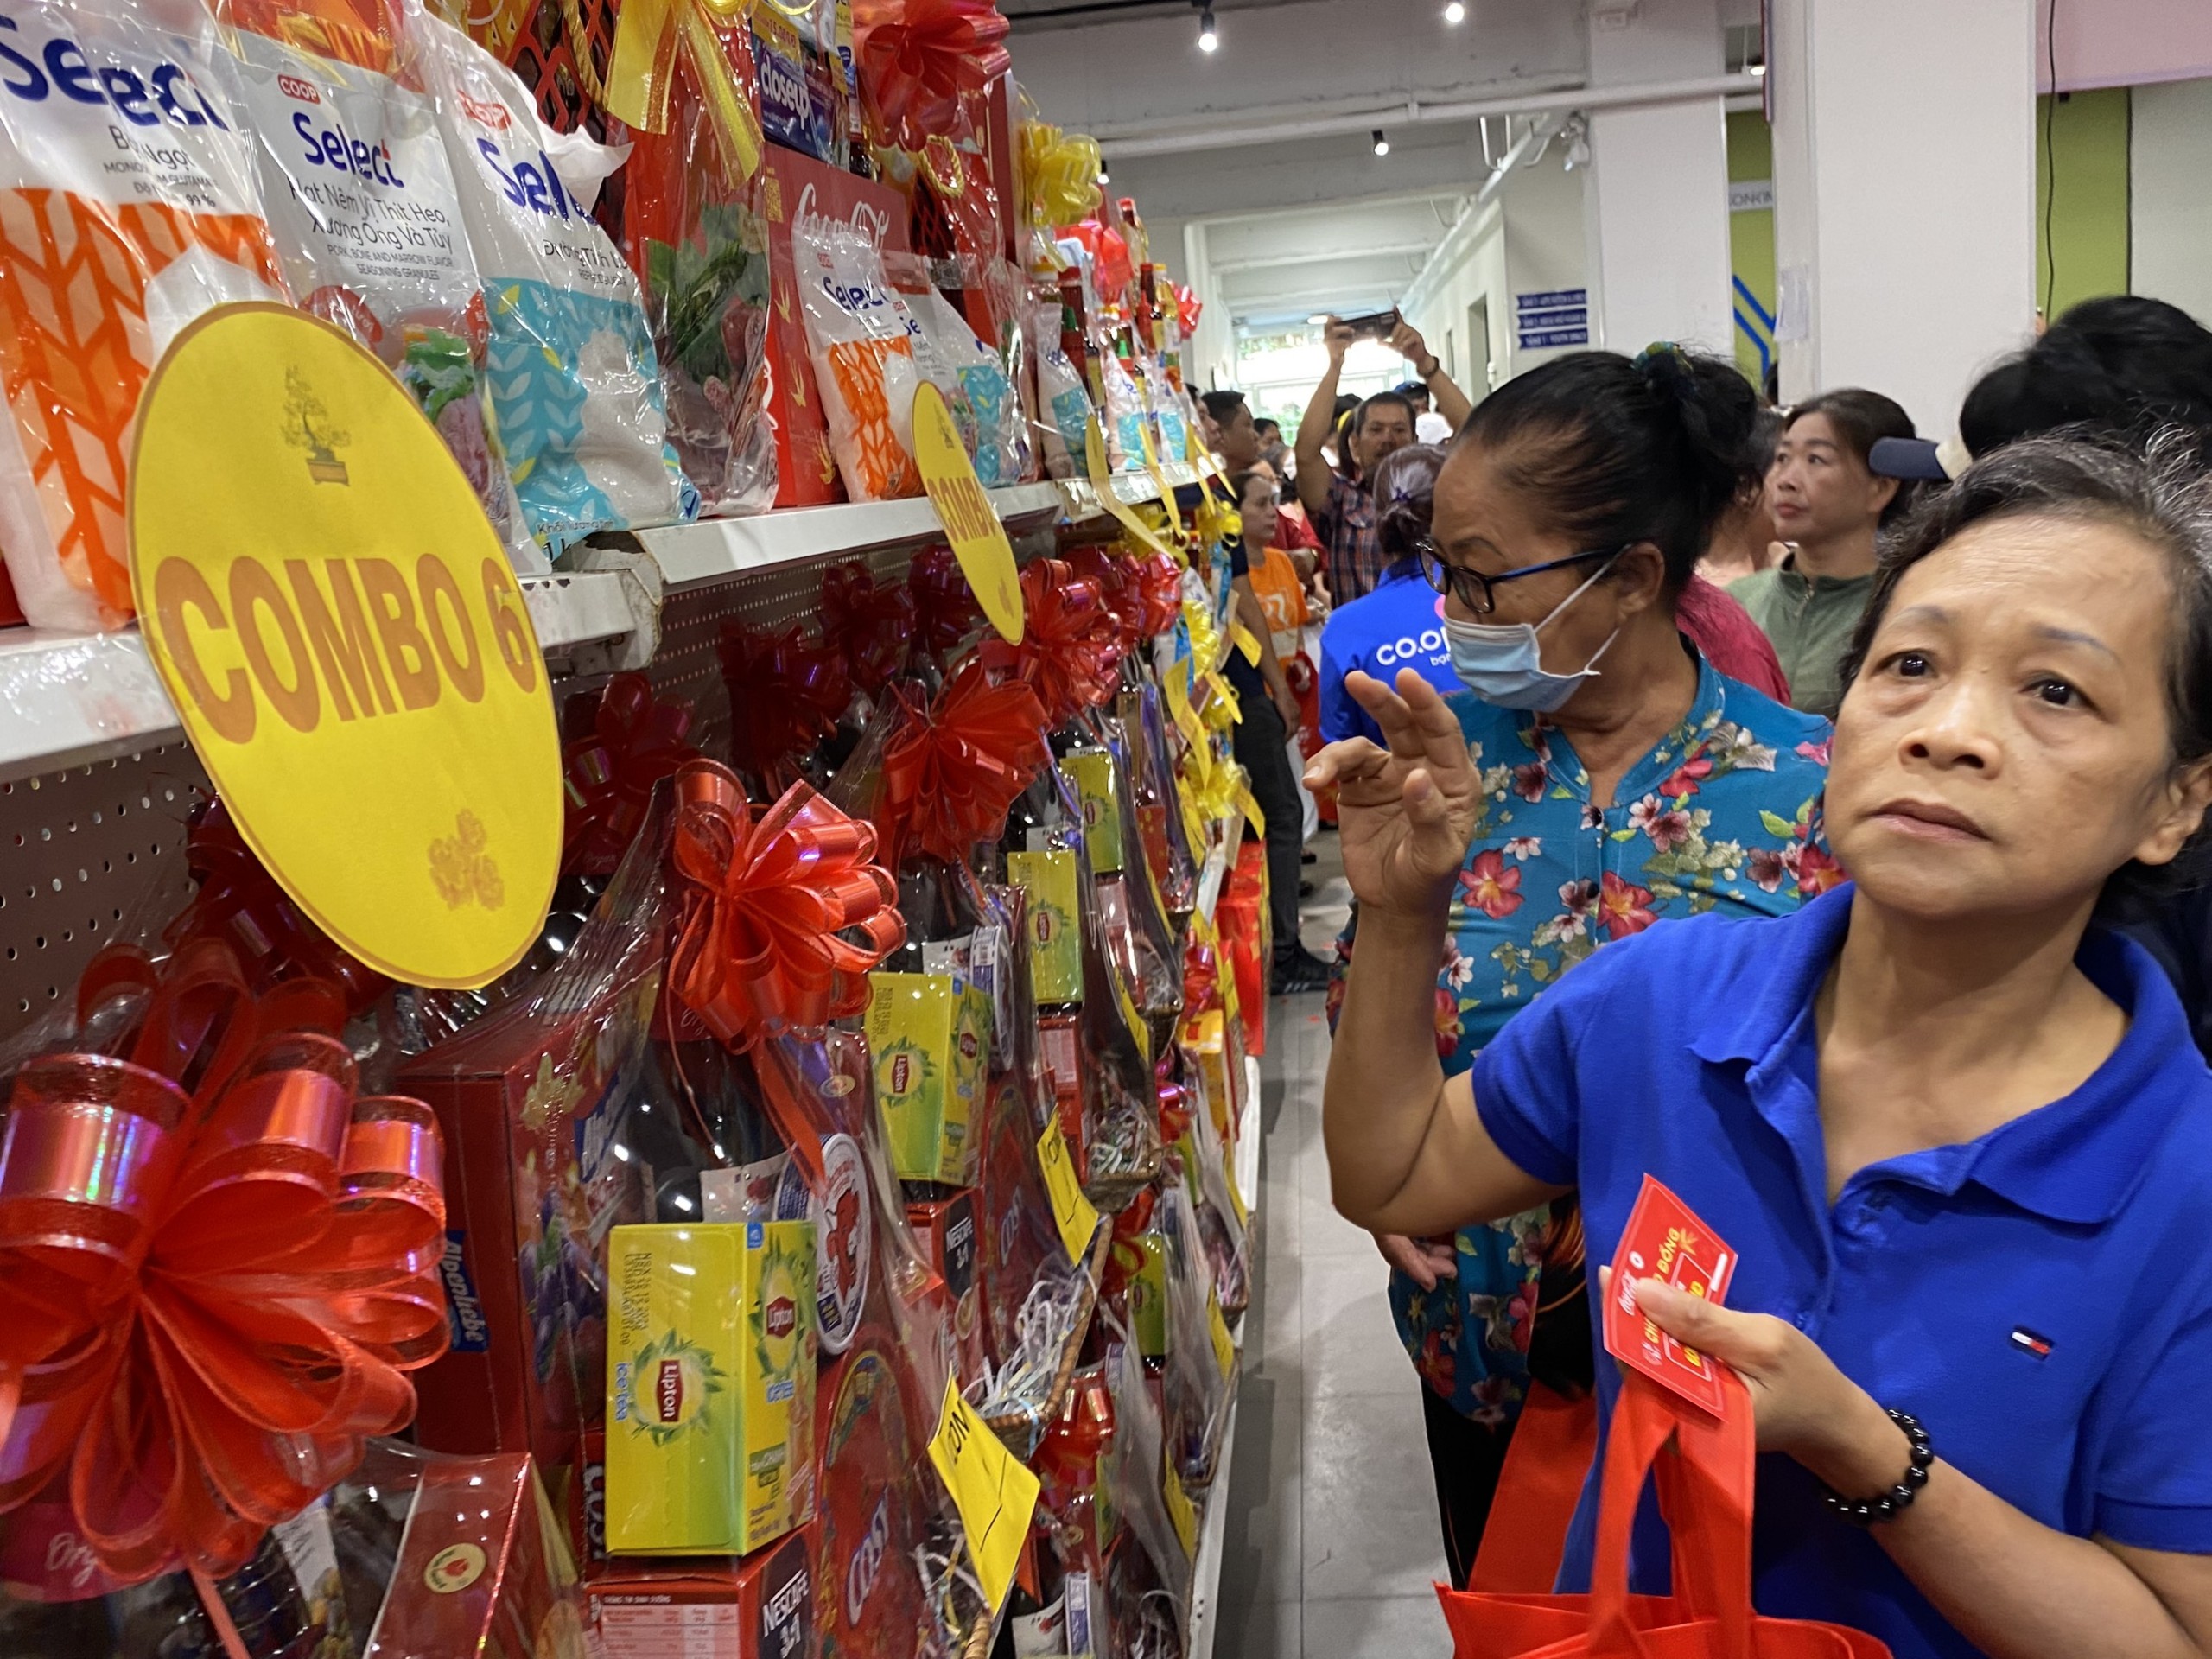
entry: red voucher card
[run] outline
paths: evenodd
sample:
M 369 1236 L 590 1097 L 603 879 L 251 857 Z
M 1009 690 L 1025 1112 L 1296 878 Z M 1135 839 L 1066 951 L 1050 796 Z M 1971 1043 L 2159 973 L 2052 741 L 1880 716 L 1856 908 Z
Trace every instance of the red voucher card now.
M 1716 1303 L 1722 1302 L 1737 1260 L 1732 1252 L 1667 1187 L 1647 1173 L 1615 1255 L 1603 1314 L 1604 1346 L 1617 1358 L 1716 1416 L 1722 1414 L 1724 1397 L 1713 1360 L 1667 1335 L 1637 1309 L 1633 1294 L 1636 1281 L 1650 1277 Z

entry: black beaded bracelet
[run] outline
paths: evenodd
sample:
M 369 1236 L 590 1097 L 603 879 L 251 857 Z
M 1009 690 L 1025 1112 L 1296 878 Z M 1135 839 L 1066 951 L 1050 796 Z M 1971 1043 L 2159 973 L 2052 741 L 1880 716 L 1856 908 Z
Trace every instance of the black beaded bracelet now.
M 1888 1408 L 1887 1416 L 1906 1435 L 1910 1442 L 1909 1465 L 1900 1482 L 1878 1498 L 1849 1501 L 1823 1484 L 1822 1500 L 1831 1511 L 1853 1524 L 1866 1528 L 1894 1518 L 1910 1506 L 1928 1478 L 1928 1469 L 1936 1459 L 1932 1443 L 1923 1424 L 1913 1415 L 1895 1408 Z

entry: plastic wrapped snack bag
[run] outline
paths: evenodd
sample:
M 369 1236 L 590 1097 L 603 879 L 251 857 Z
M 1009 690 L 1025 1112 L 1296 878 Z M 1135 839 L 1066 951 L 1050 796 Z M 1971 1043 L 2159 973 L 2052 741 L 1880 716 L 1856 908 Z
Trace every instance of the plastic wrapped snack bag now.
M 849 498 L 858 502 L 919 494 L 920 476 L 912 457 L 912 402 L 920 380 L 912 344 L 917 326 L 905 302 L 887 280 L 881 256 L 873 243 L 845 226 L 823 220 L 794 226 L 794 260 L 811 363 L 828 423 L 831 448 Z
M 933 286 L 908 305 L 922 321 L 940 368 L 950 375 L 971 414 L 974 424 L 973 436 L 964 429 L 980 482 L 988 488 L 1020 483 L 1028 459 L 1021 415 L 1010 378 L 998 356 L 981 343 L 961 313 Z
M 594 532 L 674 523 L 695 499 L 668 442 L 660 372 L 635 276 L 589 213 L 601 185 L 626 156 L 579 133 L 560 135 L 542 124 L 530 95 L 513 73 L 453 27 L 410 9 L 409 31 L 418 39 L 482 284 L 486 322 L 486 365 L 494 422 L 526 525 L 541 544 L 560 544 Z
M 388 365 L 434 423 L 473 486 L 491 523 L 525 569 L 547 568 L 528 532 L 488 422 L 479 359 L 486 336 L 483 298 L 435 108 L 396 0 L 365 0 L 371 28 L 317 28 L 356 9 L 343 0 L 220 0 L 220 14 L 236 27 L 226 40 L 237 58 L 241 104 L 254 137 L 263 199 L 289 283 L 303 308 L 343 328 Z M 321 37 L 317 51 L 287 43 L 287 40 Z
M 1088 424 L 1094 412 L 1081 373 L 1069 359 L 1060 339 L 1060 311 L 1057 304 L 1046 302 L 1031 308 L 1029 331 L 1039 413 L 1036 424 L 1042 439 L 1047 474 L 1053 478 L 1071 477 L 1082 472 Z
M 218 303 L 288 298 L 256 189 L 250 143 L 226 89 L 214 25 L 201 14 L 166 5 L 158 16 L 129 0 L 78 7 L 29 0 L 9 7 L 0 48 L 0 378 L 10 413 L 0 441 L 0 546 L 26 620 L 36 626 L 81 632 L 120 627 L 133 616 L 124 531 L 125 470 L 138 395 L 155 362 L 183 327 Z

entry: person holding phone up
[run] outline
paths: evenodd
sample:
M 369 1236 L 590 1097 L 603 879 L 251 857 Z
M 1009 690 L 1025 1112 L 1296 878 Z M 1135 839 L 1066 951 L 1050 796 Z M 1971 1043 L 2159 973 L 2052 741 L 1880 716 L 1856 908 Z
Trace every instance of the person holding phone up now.
M 1395 391 L 1377 392 L 1353 410 L 1340 467 L 1331 469 L 1320 453 L 1331 433 L 1344 353 L 1359 337 L 1386 337 L 1391 347 L 1412 362 L 1433 395 L 1436 408 L 1457 431 L 1472 408 L 1414 327 L 1393 312 L 1351 322 L 1332 315 L 1324 328 L 1329 362 L 1300 423 L 1295 449 L 1298 495 L 1325 549 L 1323 569 L 1333 602 L 1344 605 L 1373 591 L 1384 564 L 1375 505 L 1367 480 L 1385 455 L 1415 441 L 1415 412 L 1408 399 Z

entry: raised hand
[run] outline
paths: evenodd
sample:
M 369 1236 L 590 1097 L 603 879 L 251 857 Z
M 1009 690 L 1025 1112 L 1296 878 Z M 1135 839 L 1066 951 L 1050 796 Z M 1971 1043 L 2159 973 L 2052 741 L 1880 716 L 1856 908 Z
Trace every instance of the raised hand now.
M 1348 882 L 1363 906 L 1418 917 L 1436 913 L 1446 905 L 1483 812 L 1480 786 L 1459 724 L 1434 689 L 1412 669 L 1404 669 L 1395 690 L 1358 671 L 1348 675 L 1345 687 L 1383 730 L 1389 748 L 1357 738 L 1329 745 L 1310 762 L 1305 775 L 1309 789 L 1337 785 L 1339 838 Z

